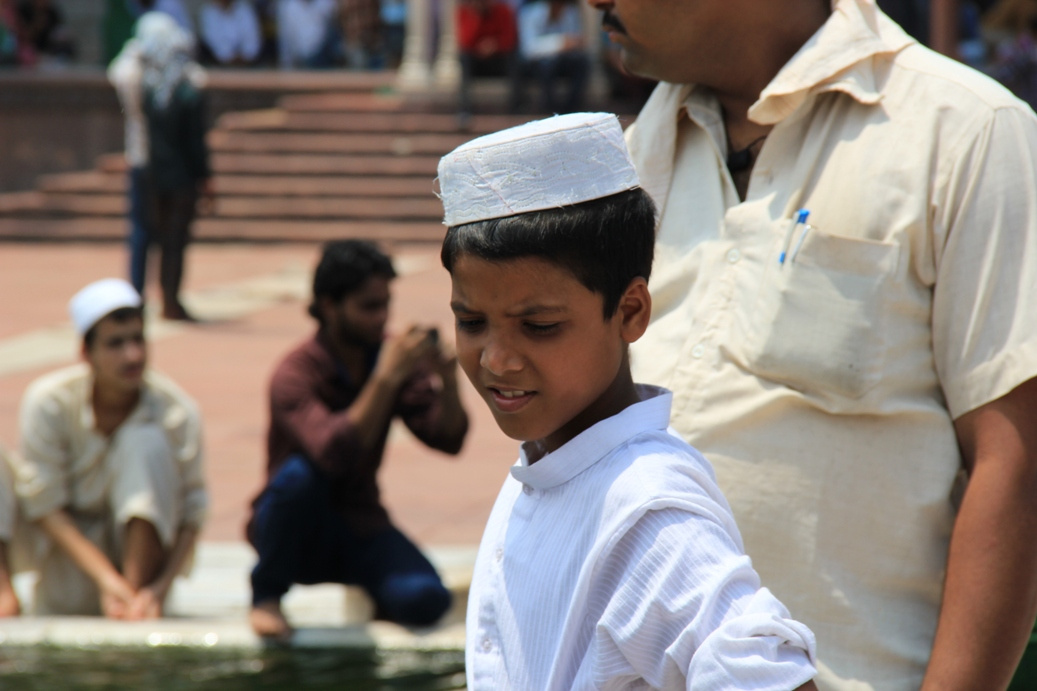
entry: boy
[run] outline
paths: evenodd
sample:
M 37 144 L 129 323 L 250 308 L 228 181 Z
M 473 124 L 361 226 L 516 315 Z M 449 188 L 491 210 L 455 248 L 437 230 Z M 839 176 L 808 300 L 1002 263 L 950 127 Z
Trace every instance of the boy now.
M 451 275 L 459 362 L 506 434 L 524 443 L 489 519 L 476 562 L 467 615 L 466 663 L 469 689 L 677 688 L 716 689 L 814 689 L 814 637 L 760 584 L 707 460 L 668 431 L 671 392 L 633 383 L 626 348 L 644 332 L 652 309 L 647 286 L 654 244 L 654 209 L 629 162 L 618 121 L 612 115 L 579 113 L 535 122 L 470 141 L 442 159 L 438 170 L 448 229 L 442 249 L 442 262 Z

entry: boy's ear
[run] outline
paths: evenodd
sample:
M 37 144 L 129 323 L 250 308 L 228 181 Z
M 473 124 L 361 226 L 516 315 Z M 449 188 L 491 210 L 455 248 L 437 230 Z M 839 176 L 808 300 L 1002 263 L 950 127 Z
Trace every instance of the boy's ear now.
M 651 312 L 651 299 L 646 280 L 642 277 L 636 277 L 630 282 L 620 300 L 618 310 L 621 320 L 620 328 L 622 337 L 626 343 L 632 343 L 640 338 L 644 333 L 650 320 Z

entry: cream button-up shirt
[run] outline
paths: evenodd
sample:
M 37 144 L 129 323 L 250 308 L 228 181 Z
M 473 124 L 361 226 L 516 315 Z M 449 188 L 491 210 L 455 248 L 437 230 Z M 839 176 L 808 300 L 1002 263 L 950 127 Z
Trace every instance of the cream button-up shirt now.
M 756 160 L 745 201 L 740 201 L 725 166 L 725 139 L 719 106 L 707 90 L 668 84 L 658 86 L 627 137 L 644 186 L 662 210 L 652 279 L 653 323 L 631 352 L 635 378 L 674 390 L 673 426 L 712 461 L 762 581 L 817 635 L 821 689 L 918 689 L 930 653 L 955 507 L 950 496 L 962 465 L 952 420 L 1037 376 L 1037 125 L 1033 111 L 993 81 L 914 42 L 868 0 L 837 0 L 830 19 L 769 84 L 749 112 L 751 120 L 774 126 Z M 799 209 L 809 210 L 806 226 L 793 226 Z

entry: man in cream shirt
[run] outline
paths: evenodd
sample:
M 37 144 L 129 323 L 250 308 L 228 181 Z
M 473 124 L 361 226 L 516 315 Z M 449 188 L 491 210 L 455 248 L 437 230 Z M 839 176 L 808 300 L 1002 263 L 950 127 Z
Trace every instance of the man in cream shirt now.
M 1037 607 L 1037 335 L 1037 121 L 1030 109 L 993 81 L 916 43 L 868 0 L 695 0 L 592 0 L 630 71 L 662 80 L 626 137 L 643 183 L 661 210 L 652 280 L 653 324 L 631 351 L 635 378 L 674 390 L 672 425 L 713 463 L 761 579 L 817 634 L 820 689 L 1004 689 L 1024 649 Z
M 30 553 L 28 567 L 39 573 L 33 604 L 35 614 L 99 614 L 118 619 L 146 619 L 160 616 L 172 582 L 188 563 L 206 512 L 207 498 L 203 477 L 200 415 L 194 402 L 171 381 L 148 368 L 140 296 L 130 284 L 120 279 L 102 279 L 83 288 L 70 300 L 71 317 L 82 340 L 83 363 L 42 376 L 27 387 L 20 410 L 20 452 L 11 455 L 15 486 Z

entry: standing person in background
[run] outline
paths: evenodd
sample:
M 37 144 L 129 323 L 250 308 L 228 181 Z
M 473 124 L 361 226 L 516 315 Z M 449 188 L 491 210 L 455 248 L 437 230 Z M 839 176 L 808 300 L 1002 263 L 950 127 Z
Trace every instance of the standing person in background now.
M 381 15 L 383 36 L 386 56 L 386 67 L 393 69 L 398 68 L 402 59 L 406 28 L 407 4 L 406 0 L 381 0 Z
M 538 0 L 522 6 L 519 15 L 519 36 L 522 59 L 536 77 L 541 87 L 541 107 L 544 113 L 569 113 L 579 111 L 583 103 L 590 66 L 584 40 L 582 15 L 578 0 Z M 566 82 L 565 98 L 559 99 L 557 93 L 559 82 Z
M 713 463 L 760 577 L 817 636 L 820 690 L 993 691 L 1006 688 L 1029 636 L 1037 609 L 1037 292 L 1037 120 L 1031 109 L 990 78 L 922 46 L 867 0 L 592 0 L 630 71 L 661 80 L 626 137 L 642 182 L 661 210 L 652 280 L 653 321 L 631 352 L 635 377 L 675 391 L 672 426 Z
M 143 90 L 142 81 L 143 66 L 139 40 L 131 35 L 108 67 L 107 74 L 109 81 L 115 88 L 124 115 L 124 154 L 128 169 L 128 215 L 129 225 L 128 244 L 130 281 L 140 294 L 144 295 L 148 250 L 151 234 L 150 228 L 149 197 L 147 190 L 147 165 L 148 155 L 147 128 L 142 105 Z M 147 11 L 154 5 L 153 0 L 144 0 L 138 4 Z
M 358 70 L 379 68 L 384 64 L 383 42 L 380 7 L 379 0 L 340 0 L 340 12 L 347 64 L 350 69 Z
M 190 35 L 193 40 L 194 34 L 194 25 L 189 12 L 184 4 L 183 0 L 154 0 L 153 5 L 155 11 L 167 14 L 174 19 L 179 27 Z M 138 3 L 142 5 L 151 4 L 137 0 Z
M 259 58 L 261 46 L 261 31 L 255 8 L 249 0 L 207 0 L 203 5 L 200 12 L 200 24 L 201 52 L 203 61 L 226 66 L 246 66 L 254 64 Z
M 206 139 L 206 124 L 202 88 L 205 72 L 192 60 L 193 40 L 164 13 L 152 12 L 141 18 L 137 32 L 143 64 L 143 110 L 146 118 L 149 150 L 147 169 L 153 240 L 161 249 L 160 280 L 163 304 L 163 317 L 174 320 L 195 321 L 181 303 L 179 294 L 183 275 L 184 256 L 199 199 L 206 205 L 211 204 L 212 191 Z
M 460 0 L 456 10 L 457 32 L 461 72 L 459 96 L 459 125 L 466 127 L 472 114 L 471 86 L 475 76 L 506 76 L 510 82 L 509 112 L 518 112 L 521 102 L 521 65 L 517 51 L 517 34 L 515 14 L 510 5 L 502 0 Z
M 62 11 L 52 0 L 22 0 L 18 5 L 18 12 L 25 40 L 31 44 L 37 56 L 67 61 L 75 57 L 75 43 L 65 23 Z
M 253 513 L 246 532 L 259 557 L 252 574 L 252 627 L 259 635 L 282 638 L 292 633 L 279 602 L 292 585 L 330 582 L 362 585 L 376 604 L 376 617 L 411 625 L 431 625 L 447 611 L 452 597 L 425 556 L 392 522 L 381 501 L 377 478 L 392 421 L 399 418 L 424 445 L 453 455 L 459 452 L 468 429 L 468 419 L 459 397 L 456 355 L 439 341 L 436 329 L 415 324 L 395 336 L 385 337 L 394 269 L 389 258 L 368 242 L 348 240 L 327 243 L 315 272 L 310 313 L 319 323 L 316 333 L 288 354 L 275 370 L 270 383 L 267 485 L 253 503 Z
M 277 8 L 277 26 L 279 63 L 282 68 L 327 68 L 342 63 L 342 37 L 338 25 L 338 0 L 279 0 Z

